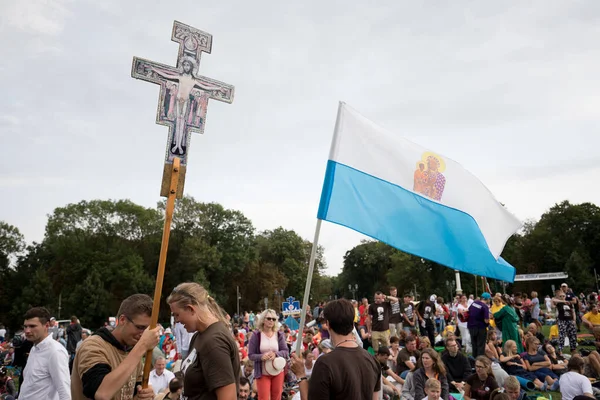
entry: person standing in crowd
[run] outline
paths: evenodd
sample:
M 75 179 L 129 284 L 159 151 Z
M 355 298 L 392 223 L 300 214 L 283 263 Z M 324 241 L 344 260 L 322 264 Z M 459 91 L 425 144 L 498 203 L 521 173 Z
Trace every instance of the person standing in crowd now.
M 557 294 L 553 301 L 557 310 L 557 322 L 559 333 L 559 348 L 558 346 L 559 353 L 562 353 L 565 341 L 565 337 L 568 337 L 571 353 L 575 352 L 577 345 L 577 341 L 576 310 L 573 302 L 566 299 L 566 295 L 563 290 L 557 290 Z
M 412 296 L 408 293 L 404 293 L 404 302 L 401 308 L 401 312 L 403 316 L 403 328 L 405 332 L 410 333 L 410 330 L 416 328 L 416 314 L 414 306 L 412 303 Z
M 160 338 L 160 325 L 150 331 L 151 314 L 153 303 L 152 298 L 144 294 L 134 294 L 123 300 L 118 311 L 118 324 L 114 329 L 102 328 L 83 342 L 76 354 L 73 364 L 73 369 L 71 379 L 71 392 L 73 400 L 98 399 L 126 400 L 131 399 L 136 395 L 136 400 L 153 399 L 155 393 L 151 387 L 142 390 L 142 381 L 143 367 L 141 360 L 148 350 L 152 350 L 158 343 Z
M 34 307 L 27 311 L 24 317 L 24 329 L 27 340 L 33 343 L 26 366 L 23 372 L 24 380 L 20 389 L 19 400 L 25 400 L 71 400 L 69 370 L 69 358 L 67 352 L 63 346 L 54 340 L 48 331 L 49 326 L 50 314 L 46 308 L 40 307 Z
M 416 311 L 420 326 L 420 331 L 422 336 L 427 336 L 431 345 L 435 345 L 435 320 L 436 310 L 435 301 L 438 296 L 432 295 L 429 300 L 425 300 L 420 302 L 418 306 Z
M 190 342 L 194 332 L 191 333 L 186 330 L 182 324 L 178 322 L 174 324 L 173 333 L 175 337 L 176 346 L 178 357 L 178 359 L 183 360 L 188 356 L 189 350 Z
M 77 343 L 81 341 L 82 332 L 82 328 L 76 316 L 72 316 L 70 324 L 66 329 L 67 339 L 67 346 L 66 348 L 69 355 L 69 364 L 71 370 L 72 368 L 72 364 L 76 353 Z
M 401 305 L 397 297 L 397 288 L 392 286 L 390 289 L 390 297 L 397 299 L 390 301 L 390 310 L 389 325 L 390 335 L 394 337 L 398 337 L 399 333 L 402 329 L 402 322 Z
M 519 318 L 516 311 L 512 306 L 512 301 L 509 296 L 505 294 L 501 297 L 501 301 L 506 305 L 493 314 L 496 323 L 501 325 L 502 329 L 502 340 L 505 345 L 507 341 L 514 341 L 517 347 L 517 351 L 520 355 L 524 350 L 519 335 L 518 328 Z
M 390 335 L 389 328 L 389 320 L 391 309 L 390 301 L 397 301 L 398 299 L 394 297 L 384 295 L 381 291 L 376 291 L 374 298 L 374 303 L 370 305 L 368 309 L 367 327 L 371 338 L 373 350 L 376 352 L 380 346 L 384 346 L 389 347 L 390 343 L 389 342 Z
M 369 304 L 367 298 L 363 298 L 359 307 L 359 318 L 360 316 L 359 322 L 359 326 L 364 326 L 366 329 L 366 320 L 367 322 Z
M 76 347 L 76 351 L 78 350 L 83 342 L 84 341 L 90 336 L 90 334 L 89 330 L 82 330 L 81 336 L 81 340 L 77 343 Z
M 156 361 L 154 365 L 154 369 L 150 373 L 149 378 L 149 382 L 153 389 L 155 394 L 157 394 L 161 392 L 165 389 L 169 387 L 169 382 L 176 377 L 175 376 L 174 373 L 166 369 L 166 365 L 167 363 L 165 357 L 159 357 Z
M 181 322 L 188 332 L 196 332 L 192 338 L 190 345 L 190 352 L 182 364 L 181 370 L 184 374 L 182 396 L 190 400 L 195 399 L 213 398 L 220 399 L 237 399 L 240 371 L 241 373 L 239 350 L 230 330 L 225 313 L 204 287 L 196 283 L 183 283 L 175 287 L 167 300 L 176 322 Z
M 330 301 L 324 308 L 324 318 L 329 329 L 334 349 L 331 353 L 317 359 L 309 382 L 305 375 L 303 359 L 295 354 L 292 355 L 293 361 L 291 368 L 299 380 L 301 399 L 320 400 L 356 400 L 373 399 L 381 389 L 380 368 L 375 359 L 366 351 L 357 345 L 353 332 L 354 311 L 351 302 L 345 299 Z
M 481 295 L 482 300 L 475 300 L 469 308 L 469 315 L 467 325 L 471 339 L 473 351 L 472 356 L 476 358 L 481 355 L 485 355 L 485 349 L 487 337 L 487 328 L 489 324 L 490 311 L 487 302 L 491 299 L 491 295 L 486 292 Z
M 531 322 L 534 323 L 541 329 L 542 327 L 541 323 L 539 319 L 540 315 L 540 311 L 541 309 L 537 291 L 532 291 L 531 294 Z
M 459 329 L 462 342 L 462 347 L 467 353 L 471 353 L 472 351 L 470 334 L 468 328 L 468 311 L 469 305 L 467 296 L 463 294 L 460 296 L 458 305 L 457 306 L 457 324 Z
M 282 394 L 284 379 L 285 378 L 283 369 L 285 366 L 286 360 L 289 356 L 289 350 L 286 343 L 285 336 L 278 328 L 277 315 L 276 311 L 271 309 L 267 309 L 258 316 L 257 330 L 248 343 L 248 347 L 249 359 L 254 362 L 254 377 L 257 387 L 259 400 L 279 400 Z M 296 351 L 293 347 L 292 351 Z
M 54 340 L 58 340 L 59 338 L 59 327 L 56 321 L 55 317 L 51 317 L 49 325 L 49 332 Z

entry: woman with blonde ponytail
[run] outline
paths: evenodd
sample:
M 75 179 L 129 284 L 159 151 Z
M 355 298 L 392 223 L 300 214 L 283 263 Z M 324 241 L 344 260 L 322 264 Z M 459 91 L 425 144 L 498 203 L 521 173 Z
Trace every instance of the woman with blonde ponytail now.
M 225 314 L 221 308 L 202 286 L 196 283 L 183 283 L 178 285 L 167 299 L 176 322 L 181 322 L 188 332 L 196 332 L 191 340 L 189 354 L 182 363 L 181 370 L 184 375 L 182 396 L 190 400 L 204 398 L 211 398 L 233 400 L 237 399 L 240 366 L 238 348 L 229 329 Z

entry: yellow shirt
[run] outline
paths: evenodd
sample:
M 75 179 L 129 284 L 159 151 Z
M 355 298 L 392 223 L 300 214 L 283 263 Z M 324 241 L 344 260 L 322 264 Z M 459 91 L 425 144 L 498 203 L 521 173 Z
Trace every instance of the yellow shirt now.
M 594 315 L 591 311 L 587 313 L 584 316 L 585 319 L 594 325 L 600 325 L 600 312 Z
M 549 338 L 547 339 L 551 340 L 559 337 L 558 326 L 558 325 L 554 324 L 556 325 L 552 325 L 550 329 Z
M 490 310 L 492 314 L 492 315 L 502 309 L 505 305 L 503 304 L 498 305 L 492 304 Z M 492 319 L 490 319 L 490 325 L 495 328 L 496 326 L 495 322 L 492 317 Z

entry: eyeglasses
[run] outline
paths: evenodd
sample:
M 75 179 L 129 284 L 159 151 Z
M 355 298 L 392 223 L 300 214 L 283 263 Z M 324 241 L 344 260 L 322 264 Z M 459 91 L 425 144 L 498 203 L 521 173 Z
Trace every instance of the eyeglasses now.
M 129 316 L 125 316 L 128 321 L 131 322 L 138 331 L 143 331 L 147 329 L 149 327 L 147 326 L 139 325 L 135 324 L 135 323 Z
M 269 321 L 274 321 L 272 322 L 276 321 L 276 318 L 272 317 L 266 317 L 265 319 Z

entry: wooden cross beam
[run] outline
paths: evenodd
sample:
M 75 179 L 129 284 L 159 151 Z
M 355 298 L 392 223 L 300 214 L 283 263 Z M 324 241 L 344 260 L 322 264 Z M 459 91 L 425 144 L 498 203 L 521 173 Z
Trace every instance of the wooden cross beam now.
M 192 132 L 203 133 L 205 124 L 208 100 L 213 99 L 225 102 L 232 103 L 234 95 L 234 86 L 209 78 L 199 75 L 198 71 L 202 52 L 210 53 L 212 45 L 212 35 L 176 21 L 173 26 L 172 41 L 179 43 L 177 66 L 173 67 L 136 57 L 133 58 L 132 69 L 131 73 L 133 78 L 140 79 L 160 85 L 160 92 L 156 118 L 156 123 L 168 126 L 169 130 L 161 190 L 161 196 L 168 197 L 173 160 L 176 156 L 181 159 L 181 165 L 179 169 L 179 180 L 177 190 L 177 198 L 182 198 L 186 172 L 187 158 Z

